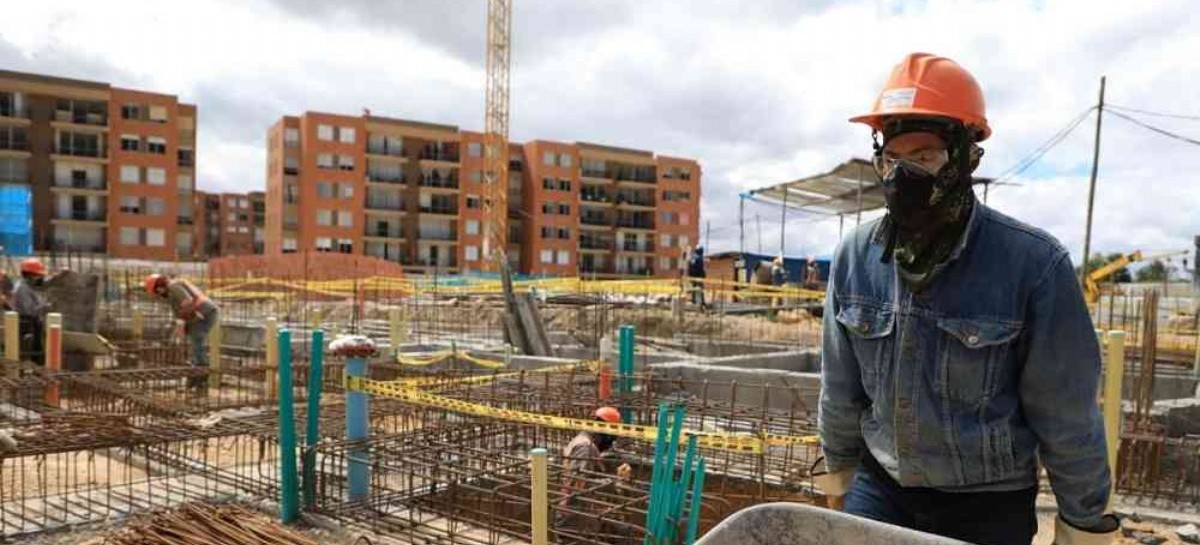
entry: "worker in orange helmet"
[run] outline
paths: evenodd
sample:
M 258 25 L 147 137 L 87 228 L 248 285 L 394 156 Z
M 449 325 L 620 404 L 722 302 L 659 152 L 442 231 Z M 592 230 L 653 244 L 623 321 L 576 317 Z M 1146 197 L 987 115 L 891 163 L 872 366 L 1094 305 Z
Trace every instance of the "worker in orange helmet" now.
M 19 328 L 22 348 L 21 352 L 25 359 L 39 363 L 43 362 L 43 333 L 45 329 L 45 317 L 51 305 L 40 290 L 46 282 L 47 269 L 44 263 L 36 257 L 30 257 L 22 260 L 19 264 L 20 277 L 15 283 L 7 304 L 19 315 Z
M 588 510 L 588 504 L 579 500 L 577 495 L 595 485 L 596 474 L 606 474 L 610 465 L 606 460 L 611 451 L 615 439 L 612 435 L 588 431 L 581 431 L 563 448 L 563 458 L 562 497 L 555 518 L 555 527 L 581 533 L 593 533 L 599 528 L 598 519 L 580 516 Z M 594 410 L 593 419 L 609 424 L 618 424 L 622 423 L 620 411 L 616 407 L 604 406 Z M 632 470 L 628 463 L 621 463 L 615 470 L 619 480 L 628 480 L 631 476 Z
M 184 322 L 184 329 L 192 348 L 192 366 L 208 366 L 208 334 L 219 318 L 219 310 L 216 304 L 201 291 L 185 279 L 171 279 L 159 274 L 151 274 L 145 278 L 144 285 L 147 293 L 153 297 L 165 299 L 173 310 L 175 318 Z M 200 388 L 207 382 L 203 376 L 194 376 L 189 378 L 189 387 Z
M 1046 469 L 1057 500 L 1056 541 L 1059 545 L 1109 543 L 1119 524 L 1106 510 L 1111 488 L 1104 429 L 1096 401 L 1101 360 L 1097 339 L 1068 252 L 1050 235 L 977 202 L 971 176 L 984 154 L 978 144 L 991 136 L 982 90 L 971 74 L 951 59 L 915 52 L 896 65 L 870 113 L 850 119 L 872 128 L 875 163 L 888 213 L 843 238 L 832 262 L 823 317 L 822 380 L 818 424 L 827 471 L 818 481 L 831 503 L 850 513 L 970 542 L 986 544 L 1029 544 L 1036 532 L 1039 461 Z

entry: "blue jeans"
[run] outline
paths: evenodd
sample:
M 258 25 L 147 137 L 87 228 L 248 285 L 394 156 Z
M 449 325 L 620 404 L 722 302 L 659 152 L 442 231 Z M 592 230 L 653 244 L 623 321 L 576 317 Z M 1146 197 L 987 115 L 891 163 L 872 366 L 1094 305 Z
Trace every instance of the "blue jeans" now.
M 967 492 L 946 492 L 929 488 L 901 487 L 868 455 L 858 468 L 845 498 L 844 512 L 891 524 L 977 544 L 994 545 L 1029 545 L 1037 531 L 1037 518 L 1035 510 L 1037 487 L 1013 491 Z
M 187 323 L 185 326 L 185 332 L 191 345 L 192 351 L 192 366 L 208 366 L 208 336 L 211 329 L 218 319 L 218 310 L 213 310 L 208 313 L 202 319 Z

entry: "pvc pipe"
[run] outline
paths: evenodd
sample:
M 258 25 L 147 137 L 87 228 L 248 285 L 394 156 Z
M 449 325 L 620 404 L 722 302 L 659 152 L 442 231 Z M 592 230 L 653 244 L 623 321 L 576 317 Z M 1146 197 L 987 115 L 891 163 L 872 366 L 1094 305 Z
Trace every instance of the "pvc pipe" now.
M 264 371 L 264 396 L 267 401 L 277 398 L 278 390 L 279 341 L 278 334 L 279 331 L 277 318 L 272 316 L 267 318 L 265 326 L 266 333 L 265 337 L 266 367 Z
M 291 523 L 297 521 L 299 514 L 298 503 L 296 449 L 296 440 L 294 422 L 291 331 L 283 328 L 278 334 L 280 351 L 279 382 L 280 387 L 279 404 L 280 477 L 281 483 L 280 511 L 282 523 Z
M 315 507 L 316 501 L 316 446 L 319 441 L 319 425 L 323 370 L 324 338 L 324 330 L 318 329 L 312 332 L 312 344 L 307 394 L 306 415 L 305 449 L 303 459 L 303 494 L 305 507 L 311 509 Z
M 5 340 L 4 342 L 7 371 L 6 376 L 13 379 L 18 378 L 20 355 L 20 345 L 19 314 L 13 311 L 8 311 L 4 313 Z
M 530 452 L 531 468 L 531 511 L 530 515 L 531 525 L 531 545 L 548 545 L 548 503 L 547 490 L 548 486 L 547 467 L 547 458 L 548 454 L 546 448 L 535 448 Z
M 222 331 L 219 313 L 208 334 L 209 350 L 209 374 L 208 379 L 210 388 L 219 388 L 221 380 L 221 370 L 222 366 L 221 355 Z
M 348 459 L 347 475 L 349 500 L 353 502 L 367 499 L 370 487 L 369 454 L 365 446 L 350 448 L 347 455 Z M 346 390 L 346 440 L 351 441 L 366 440 L 369 436 L 369 395 L 364 392 Z M 367 377 L 367 360 L 361 357 L 349 357 L 345 367 L 346 377 Z
M 53 313 L 47 316 L 45 351 L 45 367 L 49 374 L 54 375 L 61 371 L 62 363 L 62 319 L 61 314 Z M 57 377 L 52 376 L 47 384 L 45 392 L 45 401 L 48 406 L 55 407 L 60 407 L 60 388 Z
M 599 365 L 598 382 L 598 396 L 601 401 L 609 399 L 612 397 L 612 371 L 610 366 L 604 362 Z
M 1121 404 L 1125 363 L 1125 341 L 1126 333 L 1122 331 L 1113 331 L 1108 334 L 1107 360 L 1104 377 L 1104 400 L 1102 410 L 1105 433 L 1107 441 L 1107 454 L 1111 474 L 1110 483 L 1109 506 L 1112 503 L 1117 479 L 1117 459 L 1120 442 L 1121 424 L 1123 413 Z
M 702 456 L 699 460 L 692 485 L 692 489 L 689 506 L 689 515 L 684 545 L 690 545 L 694 543 L 697 537 L 702 503 L 702 496 L 706 472 L 705 461 Z
M 619 332 L 619 358 L 618 362 L 619 384 L 619 394 L 629 394 L 632 390 L 633 379 L 634 337 L 634 328 L 630 325 L 621 325 Z M 632 421 L 632 410 L 624 405 L 627 403 L 626 395 L 622 395 L 620 411 L 622 416 L 622 422 L 629 425 Z

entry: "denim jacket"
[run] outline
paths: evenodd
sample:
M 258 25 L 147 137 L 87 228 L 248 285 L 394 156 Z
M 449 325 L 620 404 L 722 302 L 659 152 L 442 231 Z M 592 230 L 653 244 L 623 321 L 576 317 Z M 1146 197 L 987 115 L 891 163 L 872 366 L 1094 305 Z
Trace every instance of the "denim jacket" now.
M 1097 338 L 1067 251 L 1050 235 L 977 203 L 961 241 L 925 288 L 914 294 L 899 277 L 894 263 L 881 263 L 882 245 L 873 240 L 879 221 L 861 226 L 842 242 L 835 256 L 825 303 L 819 429 L 829 473 L 853 472 L 866 448 L 900 485 L 952 491 L 1016 490 L 1036 485 L 1039 460 L 1046 467 L 1063 519 L 1085 529 L 1099 523 L 1107 504 L 1110 482 L 1104 431 L 1097 402 L 1100 362 Z

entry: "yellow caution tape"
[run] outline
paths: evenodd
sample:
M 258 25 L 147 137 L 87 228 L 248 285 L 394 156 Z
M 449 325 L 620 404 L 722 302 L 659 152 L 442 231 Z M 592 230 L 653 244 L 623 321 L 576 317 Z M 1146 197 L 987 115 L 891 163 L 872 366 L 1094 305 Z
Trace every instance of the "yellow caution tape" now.
M 497 369 L 506 367 L 505 363 L 501 361 L 489 360 L 476 357 L 466 352 L 459 352 L 457 356 L 465 360 L 485 368 L 492 369 Z
M 442 351 L 426 357 L 408 357 L 398 353 L 395 360 L 402 365 L 415 366 L 428 366 L 448 359 L 454 356 L 454 351 Z
M 418 405 L 437 408 L 458 413 L 550 428 L 574 431 L 587 431 L 651 442 L 657 441 L 658 427 L 626 424 L 613 424 L 596 420 L 576 419 L 538 413 L 499 408 L 447 397 L 423 391 L 401 381 L 381 381 L 356 377 L 347 377 L 346 390 L 358 391 L 387 397 Z M 772 434 L 755 435 L 743 434 L 714 433 L 686 430 L 684 436 L 697 436 L 699 447 L 761 455 L 768 446 L 816 445 L 816 438 L 811 436 L 787 436 Z

